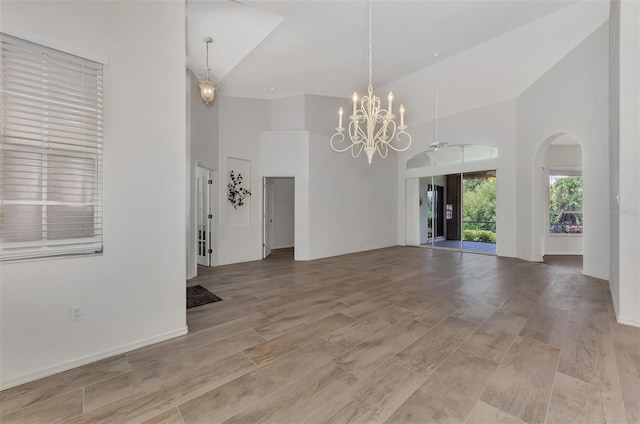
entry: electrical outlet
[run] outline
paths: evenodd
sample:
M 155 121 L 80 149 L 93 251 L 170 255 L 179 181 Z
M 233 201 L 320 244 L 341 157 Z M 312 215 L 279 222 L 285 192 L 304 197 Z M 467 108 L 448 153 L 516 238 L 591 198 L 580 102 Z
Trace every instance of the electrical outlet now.
M 83 307 L 82 305 L 78 305 L 76 306 L 71 306 L 70 311 L 70 320 L 73 321 L 78 321 L 83 320 Z

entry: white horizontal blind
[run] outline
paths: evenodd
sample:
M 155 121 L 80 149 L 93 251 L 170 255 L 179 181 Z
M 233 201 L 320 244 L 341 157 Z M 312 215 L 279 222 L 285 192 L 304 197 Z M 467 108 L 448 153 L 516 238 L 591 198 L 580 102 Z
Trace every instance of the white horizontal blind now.
M 102 65 L 91 61 L 0 33 L 0 261 L 97 253 L 102 251 L 103 234 L 102 173 L 103 109 Z

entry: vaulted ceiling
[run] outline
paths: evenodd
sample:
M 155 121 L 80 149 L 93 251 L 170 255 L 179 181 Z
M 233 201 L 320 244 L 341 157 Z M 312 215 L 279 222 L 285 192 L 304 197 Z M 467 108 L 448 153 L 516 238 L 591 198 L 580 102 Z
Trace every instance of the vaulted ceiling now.
M 210 63 L 216 77 L 221 82 L 220 95 L 262 98 L 274 98 L 303 93 L 348 97 L 354 89 L 364 90 L 367 80 L 368 36 L 367 32 L 368 4 L 365 0 L 338 1 L 204 0 L 187 0 L 187 67 L 197 74 L 204 68 L 204 37 L 209 35 L 215 40 L 210 49 Z M 516 37 L 523 32 L 519 29 L 535 23 L 544 32 L 545 18 L 554 23 L 554 35 L 540 34 L 540 46 L 520 45 L 516 42 L 495 44 L 503 51 L 493 52 L 498 56 L 521 55 L 529 49 L 537 56 L 544 55 L 549 43 L 561 45 L 564 55 L 595 29 L 593 19 L 584 24 L 579 11 L 586 3 L 601 4 L 598 12 L 601 16 L 609 7 L 601 7 L 604 1 L 524 0 L 495 1 L 417 0 L 373 0 L 374 86 L 380 86 L 397 80 L 410 79 L 433 64 L 433 52 L 440 52 L 442 60 L 453 57 L 514 33 Z M 524 66 L 521 74 L 511 75 L 509 79 L 520 80 L 513 86 L 524 87 L 530 84 L 552 65 L 545 62 L 558 61 L 562 53 L 553 48 L 552 57 L 539 59 L 545 63 L 532 72 Z M 475 63 L 458 60 L 457 66 L 473 69 Z M 482 57 L 470 55 L 468 60 L 481 61 Z M 528 33 L 527 43 L 535 42 Z M 558 23 L 559 16 L 567 21 Z M 559 24 L 564 30 L 555 31 Z

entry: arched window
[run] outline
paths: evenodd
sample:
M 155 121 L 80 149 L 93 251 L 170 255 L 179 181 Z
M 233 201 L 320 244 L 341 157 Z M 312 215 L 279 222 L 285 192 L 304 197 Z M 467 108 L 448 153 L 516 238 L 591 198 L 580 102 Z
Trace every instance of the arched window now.
M 493 159 L 498 157 L 498 150 L 496 147 L 481 145 L 463 144 L 461 145 L 454 145 L 448 146 L 438 145 L 416 155 L 407 161 L 406 169 L 410 169 L 455 164 L 483 160 Z

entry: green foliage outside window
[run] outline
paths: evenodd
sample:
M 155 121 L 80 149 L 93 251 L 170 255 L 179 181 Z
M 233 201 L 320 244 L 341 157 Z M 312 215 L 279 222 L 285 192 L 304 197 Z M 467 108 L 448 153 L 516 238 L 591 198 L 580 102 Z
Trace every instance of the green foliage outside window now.
M 463 184 L 464 196 L 463 208 L 464 230 L 464 240 L 485 242 L 492 243 L 496 242 L 496 179 L 475 178 L 464 180 Z
M 551 175 L 549 181 L 549 200 L 550 222 L 550 232 L 555 234 L 570 233 L 579 234 L 583 232 L 582 201 L 583 201 L 583 181 L 582 176 L 563 176 Z

